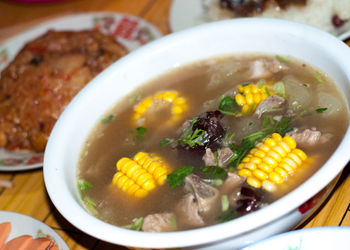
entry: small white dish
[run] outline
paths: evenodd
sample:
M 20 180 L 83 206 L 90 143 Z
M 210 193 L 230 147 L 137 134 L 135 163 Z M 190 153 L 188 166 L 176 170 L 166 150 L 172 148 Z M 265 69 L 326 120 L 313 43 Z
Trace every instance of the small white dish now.
M 50 227 L 45 224 L 44 223 L 29 216 L 13 212 L 4 211 L 0 211 L 0 223 L 9 222 L 11 223 L 11 230 L 9 235 L 5 241 L 5 243 L 14 238 L 24 235 L 29 235 L 34 238 L 46 236 L 52 238 L 58 246 L 60 250 L 69 250 L 69 248 L 65 241 Z
M 258 242 L 243 249 L 244 250 L 260 250 L 264 249 L 275 250 L 289 249 L 298 250 L 305 250 L 309 249 L 326 250 L 332 249 L 343 250 L 349 250 L 350 227 L 317 227 L 315 228 L 304 229 L 292 231 L 274 236 L 264 240 Z
M 88 13 L 69 15 L 43 23 L 17 35 L 7 40 L 2 44 L 0 44 L 0 78 L 1 76 L 1 71 L 14 59 L 17 54 L 26 43 L 38 37 L 46 32 L 50 29 L 61 30 L 79 30 L 96 28 L 106 34 L 111 34 L 130 51 L 134 50 L 147 43 L 162 36 L 161 32 L 151 24 L 140 18 L 126 14 L 111 12 L 95 12 Z M 41 168 L 43 160 L 43 153 L 33 153 L 26 151 L 10 151 L 0 148 L 0 171 L 20 171 Z

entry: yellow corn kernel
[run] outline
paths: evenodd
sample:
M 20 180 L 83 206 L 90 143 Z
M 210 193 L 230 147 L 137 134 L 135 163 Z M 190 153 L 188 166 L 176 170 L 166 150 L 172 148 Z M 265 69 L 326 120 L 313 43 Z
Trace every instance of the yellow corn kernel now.
M 260 163 L 262 164 L 258 164 L 258 168 L 262 170 L 267 173 L 269 173 L 273 171 L 273 168 L 268 165 L 265 163 Z
M 307 155 L 301 150 L 297 148 L 293 149 L 292 153 L 296 155 L 303 161 L 305 161 L 307 159 Z
M 253 97 L 253 102 L 256 103 L 260 103 L 261 101 L 261 95 L 259 94 L 254 94 Z
M 296 143 L 294 139 L 293 138 L 289 136 L 285 136 L 283 139 L 284 142 L 292 149 L 296 148 Z
M 251 85 L 251 93 L 253 94 L 257 94 L 261 91 L 259 91 L 259 87 L 256 85 Z
M 151 108 L 152 105 L 156 105 L 160 103 L 170 104 L 171 106 L 170 110 L 173 117 L 168 121 L 171 123 L 179 119 L 181 116 L 187 109 L 186 99 L 182 97 L 175 91 L 166 91 L 164 92 L 156 93 L 155 95 L 144 98 L 139 104 L 135 106 L 134 110 L 134 114 L 132 116 L 132 120 L 136 121 L 137 125 L 142 125 L 145 121 L 147 111 Z
M 242 107 L 242 110 L 241 110 L 243 114 L 247 114 L 253 112 L 254 112 L 255 108 L 265 99 L 268 97 L 267 92 L 266 94 L 267 85 L 258 86 L 258 85 L 250 83 L 251 84 L 245 85 L 239 85 L 237 88 L 239 93 L 236 94 L 235 99 L 237 104 Z M 269 89 L 268 91 L 270 94 L 274 94 L 272 90 Z
M 275 172 L 271 172 L 269 175 L 269 180 L 270 180 L 276 183 L 276 184 L 280 184 L 283 183 L 283 179 L 279 174 Z
M 287 170 L 286 172 L 283 168 L 279 167 L 275 167 L 277 168 L 274 168 L 274 172 L 278 173 L 282 178 L 284 178 L 288 177 L 288 175 Z
M 264 140 L 264 144 L 270 148 L 275 146 L 276 145 L 276 141 L 272 138 L 268 137 L 270 138 L 268 138 Z
M 306 154 L 301 150 L 297 148 L 294 139 L 288 136 L 282 137 L 279 133 L 275 133 L 259 143 L 246 155 L 238 166 L 237 173 L 242 176 L 249 177 L 249 183 L 247 178 L 248 184 L 254 187 L 261 187 L 268 191 L 272 191 L 276 190 L 275 184 L 282 184 L 289 176 L 295 172 L 296 168 L 302 164 L 307 158 Z
M 253 171 L 253 175 L 258 179 L 260 180 L 264 180 L 268 179 L 268 174 L 267 174 L 263 171 L 259 169 L 257 169 Z
M 140 152 L 135 155 L 133 159 L 128 158 L 124 157 L 119 160 L 116 165 L 118 172 L 116 172 L 112 180 L 112 184 L 116 186 L 128 194 L 137 197 L 143 197 L 149 193 L 147 192 L 154 189 L 158 185 L 164 184 L 166 178 L 168 173 L 169 169 L 168 165 L 162 160 L 162 158 L 155 154 L 149 154 L 144 152 Z
M 251 108 L 248 104 L 244 104 L 242 107 L 242 113 L 247 114 L 250 112 Z
M 261 186 L 261 181 L 260 181 L 254 177 L 250 177 L 252 176 L 248 177 L 247 178 L 247 183 L 251 186 L 256 188 L 260 188 Z
M 238 105 L 242 106 L 247 103 L 246 102 L 246 101 L 243 95 L 242 94 L 238 94 L 235 96 L 235 100 Z
M 256 164 L 250 162 L 245 164 L 245 168 L 251 170 L 255 170 L 257 168 Z
M 245 177 L 248 177 L 252 175 L 251 171 L 247 169 L 242 169 L 238 171 L 238 174 Z
M 256 148 L 258 148 L 263 151 L 265 152 L 265 153 L 270 151 L 270 147 L 264 143 L 258 143 L 256 146 Z

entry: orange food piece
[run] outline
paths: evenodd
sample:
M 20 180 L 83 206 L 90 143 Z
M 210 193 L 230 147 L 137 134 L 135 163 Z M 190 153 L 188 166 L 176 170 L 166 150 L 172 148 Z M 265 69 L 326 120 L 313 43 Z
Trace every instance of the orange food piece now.
M 11 230 L 11 223 L 9 222 L 5 222 L 0 224 L 0 249 L 2 245 L 3 245 Z
M 24 235 L 15 238 L 9 241 L 3 246 L 0 249 L 1 250 L 27 250 L 30 248 L 27 248 L 30 244 L 33 238 L 29 235 Z
M 58 250 L 58 248 L 50 239 L 46 238 L 36 238 L 31 241 L 28 247 L 28 249 L 33 250 L 46 250 L 50 249 L 51 250 L 56 249 Z

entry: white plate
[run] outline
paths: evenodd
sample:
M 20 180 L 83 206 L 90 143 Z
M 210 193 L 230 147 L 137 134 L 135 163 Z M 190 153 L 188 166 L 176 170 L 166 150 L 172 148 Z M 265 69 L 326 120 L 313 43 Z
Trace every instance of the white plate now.
M 69 250 L 68 246 L 65 242 L 52 228 L 41 222 L 31 217 L 21 214 L 12 212 L 4 211 L 0 211 L 0 223 L 9 222 L 11 223 L 11 231 L 5 242 L 5 243 L 14 238 L 24 235 L 30 235 L 35 238 L 45 235 L 53 239 L 54 239 L 60 250 Z
M 40 36 L 50 29 L 61 30 L 79 30 L 96 28 L 106 34 L 113 34 L 116 39 L 131 51 L 141 46 L 146 43 L 158 38 L 162 36 L 161 32 L 152 25 L 140 18 L 125 14 L 110 12 L 92 12 L 94 13 L 68 15 L 39 25 L 11 38 L 0 45 L 0 72 L 4 69 L 26 43 Z M 42 167 L 43 153 L 35 154 L 28 152 L 10 152 L 0 148 L 0 171 L 15 171 L 28 170 Z
M 313 228 L 297 230 L 277 235 L 262 241 L 256 243 L 243 249 L 244 250 L 262 250 L 266 249 L 273 250 L 286 250 L 290 249 L 297 250 L 307 250 L 309 249 L 326 250 L 334 249 L 339 250 L 348 250 L 350 241 L 350 227 L 316 227 L 318 228 Z

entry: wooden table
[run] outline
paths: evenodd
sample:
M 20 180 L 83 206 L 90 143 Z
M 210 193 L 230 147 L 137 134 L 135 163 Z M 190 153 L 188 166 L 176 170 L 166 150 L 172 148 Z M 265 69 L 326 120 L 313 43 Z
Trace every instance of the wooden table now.
M 0 41 L 5 39 L 34 25 L 47 20 L 67 14 L 92 11 L 113 11 L 131 14 L 142 18 L 156 26 L 164 35 L 170 33 L 169 24 L 168 20 L 171 0 L 67 0 L 56 3 L 44 4 L 24 4 L 14 3 L 10 1 L 0 1 Z M 43 179 L 43 173 L 42 169 L 22 172 L 0 172 L 0 179 L 12 180 L 14 186 L 11 188 L 0 188 L 0 210 L 10 211 L 24 214 L 35 218 L 45 223 L 53 228 L 67 243 L 71 249 L 125 249 L 125 248 L 106 243 L 87 235 L 75 228 L 60 215 L 52 204 L 46 192 Z M 296 229 L 325 226 L 350 226 L 350 164 L 348 164 L 340 178 L 335 189 L 328 200 L 318 210 L 310 219 L 295 228 Z

